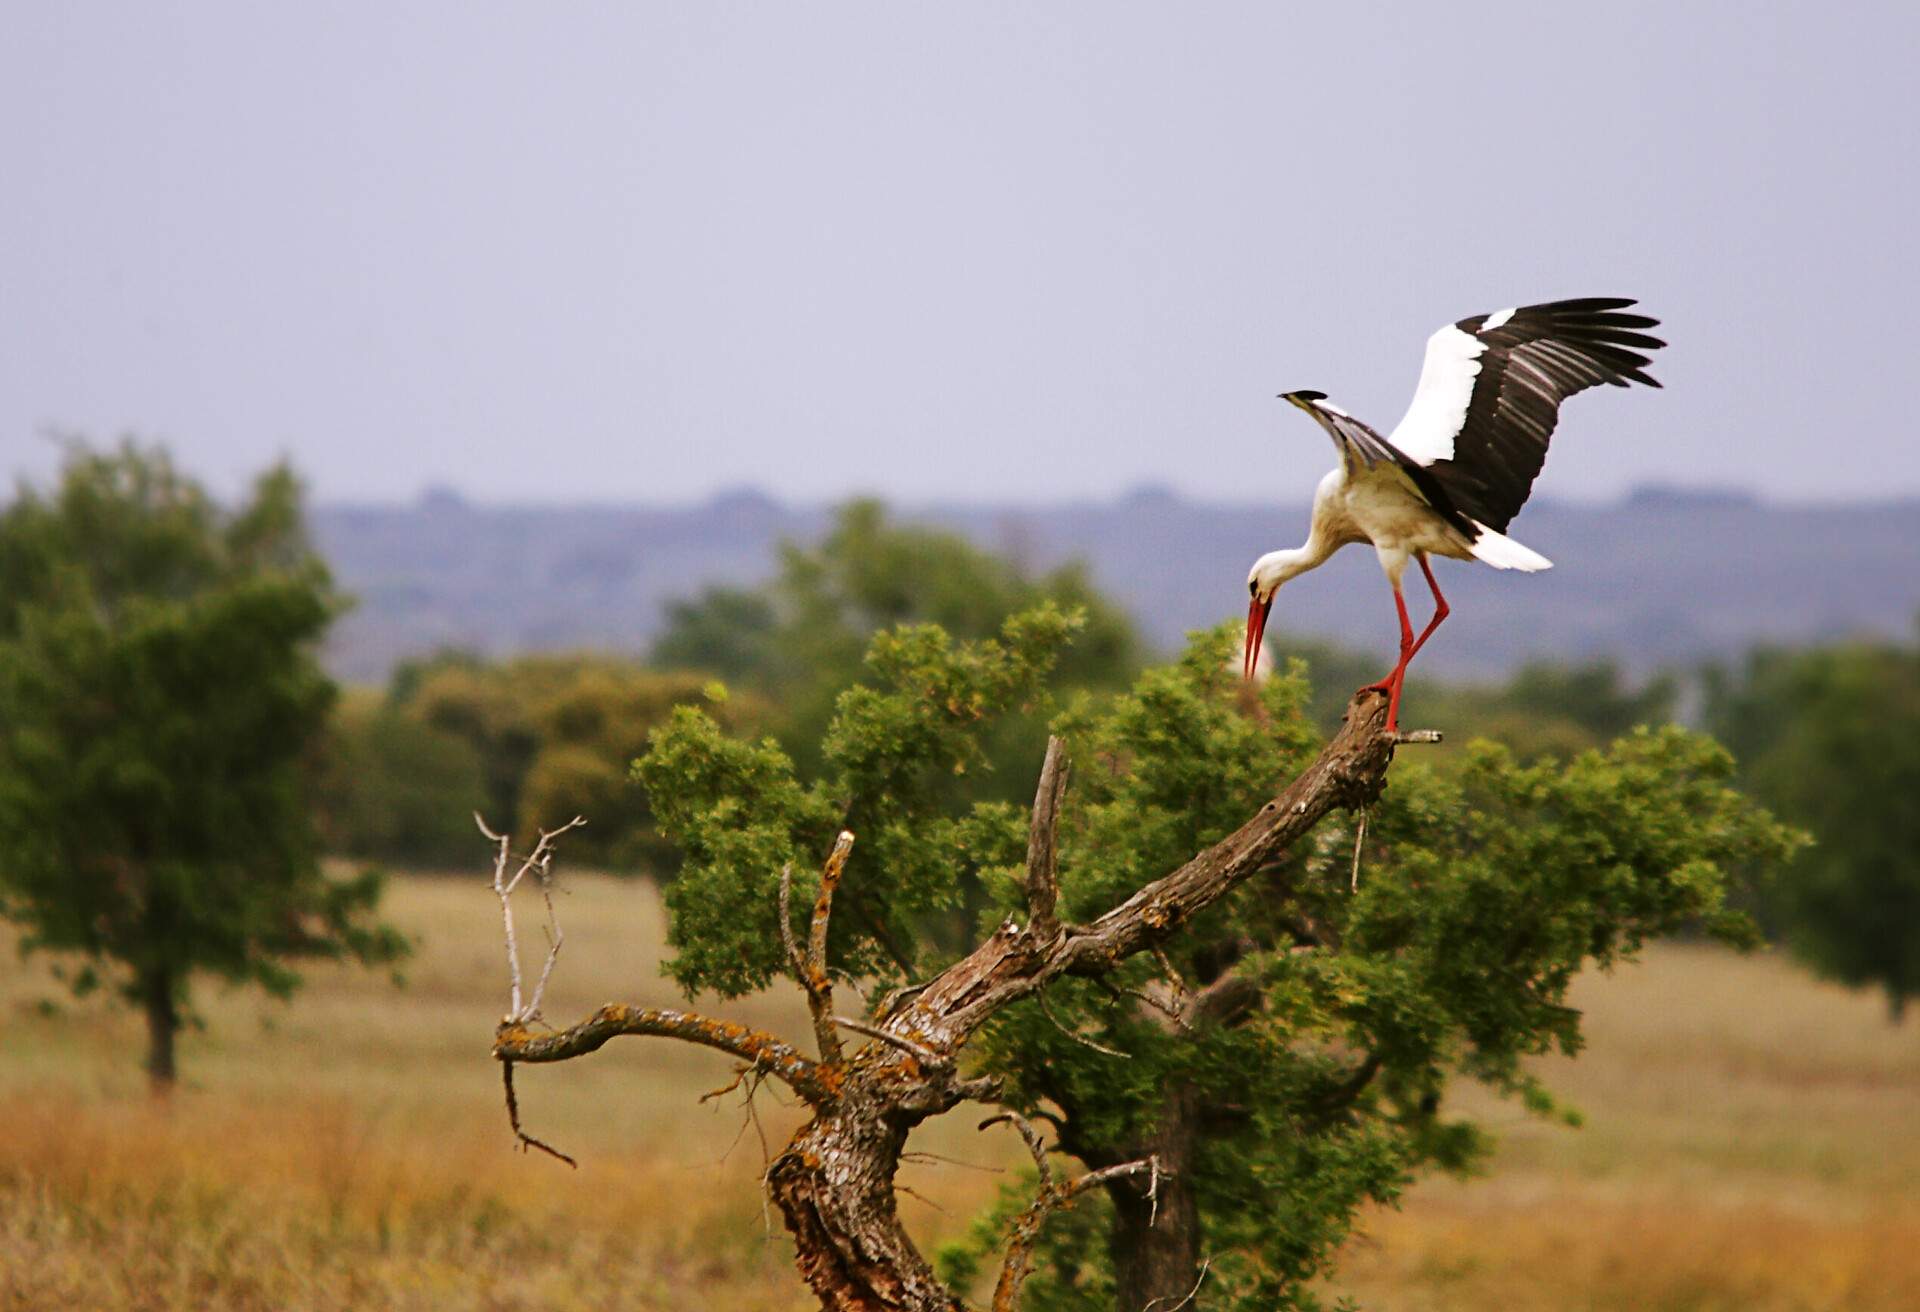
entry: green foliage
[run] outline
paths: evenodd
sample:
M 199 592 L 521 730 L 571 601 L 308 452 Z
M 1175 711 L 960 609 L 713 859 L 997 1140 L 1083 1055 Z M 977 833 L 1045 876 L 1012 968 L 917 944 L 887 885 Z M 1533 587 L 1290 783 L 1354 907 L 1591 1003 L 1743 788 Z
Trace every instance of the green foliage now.
M 1783 931 L 1797 953 L 1823 974 L 1855 986 L 1877 985 L 1885 991 L 1891 1016 L 1899 1020 L 1908 999 L 1920 994 L 1920 816 L 1913 799 L 1920 796 L 1920 645 L 1862 644 L 1796 652 L 1766 650 L 1753 653 L 1740 677 L 1718 671 L 1710 682 L 1709 719 L 1740 755 L 1754 793 L 1814 835 L 1815 844 L 1763 891 L 1763 911 Z
M 59 484 L 48 494 L 26 485 L 0 519 L 0 909 L 23 926 L 22 948 L 80 952 L 91 962 L 75 986 L 90 987 L 108 963 L 125 972 L 116 982 L 169 1031 L 194 971 L 287 994 L 299 981 L 289 962 L 304 957 L 393 961 L 406 946 L 396 932 L 370 919 L 380 891 L 377 877 L 330 881 L 318 869 L 304 762 L 325 722 L 334 691 L 315 660 L 315 648 L 340 603 L 302 535 L 298 484 L 284 467 L 262 476 L 246 506 L 226 513 L 158 451 L 127 445 L 102 453 L 73 442 Z
M 683 706 L 652 738 L 651 750 L 634 768 L 648 791 L 659 828 L 685 853 L 680 876 L 668 890 L 669 939 L 678 952 L 667 968 L 684 989 L 735 995 L 762 987 L 785 969 L 775 909 L 781 867 L 793 866 L 796 910 L 810 905 L 820 863 L 841 827 L 859 837 L 846 871 L 831 947 L 837 965 L 849 972 L 895 983 L 913 970 L 926 949 L 914 932 L 929 914 L 957 907 L 963 888 L 1024 849 L 1024 818 L 1002 802 L 961 806 L 944 782 L 983 763 L 985 737 L 1003 716 L 1033 709 L 1057 656 L 1082 621 L 1048 605 L 1006 621 L 999 637 L 958 643 L 936 625 L 909 626 L 876 636 L 868 659 L 874 683 L 847 689 L 824 736 L 819 774 L 806 783 L 782 746 L 771 738 L 752 743 L 730 737 L 707 711 Z

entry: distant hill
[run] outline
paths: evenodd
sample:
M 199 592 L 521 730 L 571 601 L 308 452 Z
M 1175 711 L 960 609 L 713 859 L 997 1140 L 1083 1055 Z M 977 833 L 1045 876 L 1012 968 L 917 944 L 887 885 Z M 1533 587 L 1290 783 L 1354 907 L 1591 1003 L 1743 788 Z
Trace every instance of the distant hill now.
M 1436 568 L 1456 615 L 1420 660 L 1434 675 L 1497 678 L 1525 659 L 1614 657 L 1633 672 L 1735 654 L 1758 641 L 1797 643 L 1853 633 L 1910 634 L 1920 605 L 1920 500 L 1832 506 L 1771 506 L 1740 494 L 1654 488 L 1604 506 L 1535 501 L 1515 525 L 1515 536 L 1557 562 L 1551 572 L 1527 577 L 1444 561 Z M 337 627 L 328 658 L 339 677 L 382 682 L 397 661 L 451 646 L 490 654 L 586 647 L 641 653 L 662 624 L 663 604 L 713 583 L 748 584 L 770 575 L 777 543 L 821 533 L 828 508 L 788 506 L 754 491 L 731 493 L 693 507 L 477 506 L 440 490 L 407 507 L 322 506 L 313 513 L 318 542 L 359 604 Z M 1159 647 L 1172 649 L 1186 630 L 1244 613 L 1244 572 L 1257 553 L 1303 539 L 1307 507 L 1210 505 L 1147 488 L 1116 501 L 1042 506 L 898 506 L 901 517 L 949 526 L 1036 569 L 1081 556 Z M 1395 633 L 1390 597 L 1370 552 L 1355 547 L 1281 591 L 1271 627 L 1385 653 Z M 1409 594 L 1416 616 L 1425 614 L 1424 585 L 1414 581 Z

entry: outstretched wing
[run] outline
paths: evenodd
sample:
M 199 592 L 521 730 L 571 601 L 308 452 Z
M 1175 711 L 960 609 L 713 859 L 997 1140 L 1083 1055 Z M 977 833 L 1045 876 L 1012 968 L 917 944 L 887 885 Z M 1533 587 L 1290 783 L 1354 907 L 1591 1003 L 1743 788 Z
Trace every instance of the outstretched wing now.
M 1459 510 L 1430 470 L 1390 443 L 1368 425 L 1326 399 L 1325 395 L 1314 390 L 1283 394 L 1284 398 L 1307 412 L 1331 436 L 1341 456 L 1349 481 L 1357 483 L 1365 473 L 1381 466 L 1398 471 L 1415 492 L 1447 522 L 1472 542 L 1478 533 L 1470 518 Z
M 1660 386 L 1646 371 L 1648 352 L 1666 343 L 1642 332 L 1659 321 L 1625 311 L 1636 303 L 1626 298 L 1585 298 L 1514 308 L 1462 320 L 1439 330 L 1429 339 L 1422 374 L 1409 410 L 1386 440 L 1431 474 L 1454 506 L 1477 522 L 1503 532 L 1525 501 L 1542 466 L 1562 401 L 1599 384 Z

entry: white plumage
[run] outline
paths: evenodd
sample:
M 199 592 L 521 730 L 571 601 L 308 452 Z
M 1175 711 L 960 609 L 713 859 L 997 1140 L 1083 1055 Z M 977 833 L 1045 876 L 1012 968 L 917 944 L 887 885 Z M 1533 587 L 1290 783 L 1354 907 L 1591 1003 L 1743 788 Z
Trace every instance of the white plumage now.
M 1321 564 L 1343 545 L 1370 542 L 1393 588 L 1401 634 L 1399 662 L 1375 687 L 1390 694 L 1388 729 L 1394 732 L 1407 663 L 1450 612 L 1428 565 L 1431 555 L 1476 560 L 1502 570 L 1545 571 L 1552 562 L 1504 534 L 1542 466 L 1562 400 L 1597 384 L 1660 386 L 1645 370 L 1648 351 L 1665 344 L 1640 330 L 1657 325 L 1650 317 L 1622 312 L 1635 303 L 1622 298 L 1588 298 L 1506 309 L 1443 327 L 1430 338 L 1414 399 L 1391 436 L 1384 438 L 1315 391 L 1284 393 L 1332 436 L 1342 461 L 1317 487 L 1307 543 L 1260 556 L 1248 574 L 1250 600 L 1244 670 L 1252 678 L 1274 594 L 1285 581 Z M 1411 627 L 1401 581 L 1410 560 L 1418 562 L 1435 600 L 1435 615 L 1417 638 Z

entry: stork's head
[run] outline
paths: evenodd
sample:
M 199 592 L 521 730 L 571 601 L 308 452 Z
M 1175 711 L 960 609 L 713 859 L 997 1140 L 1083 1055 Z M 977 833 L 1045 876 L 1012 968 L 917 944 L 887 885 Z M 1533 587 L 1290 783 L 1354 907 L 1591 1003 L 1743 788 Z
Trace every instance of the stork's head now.
M 1306 552 L 1300 549 L 1284 549 L 1267 553 L 1255 561 L 1248 575 L 1249 606 L 1243 666 L 1243 677 L 1252 678 L 1260 654 L 1265 625 L 1275 596 L 1281 584 L 1307 570 Z

